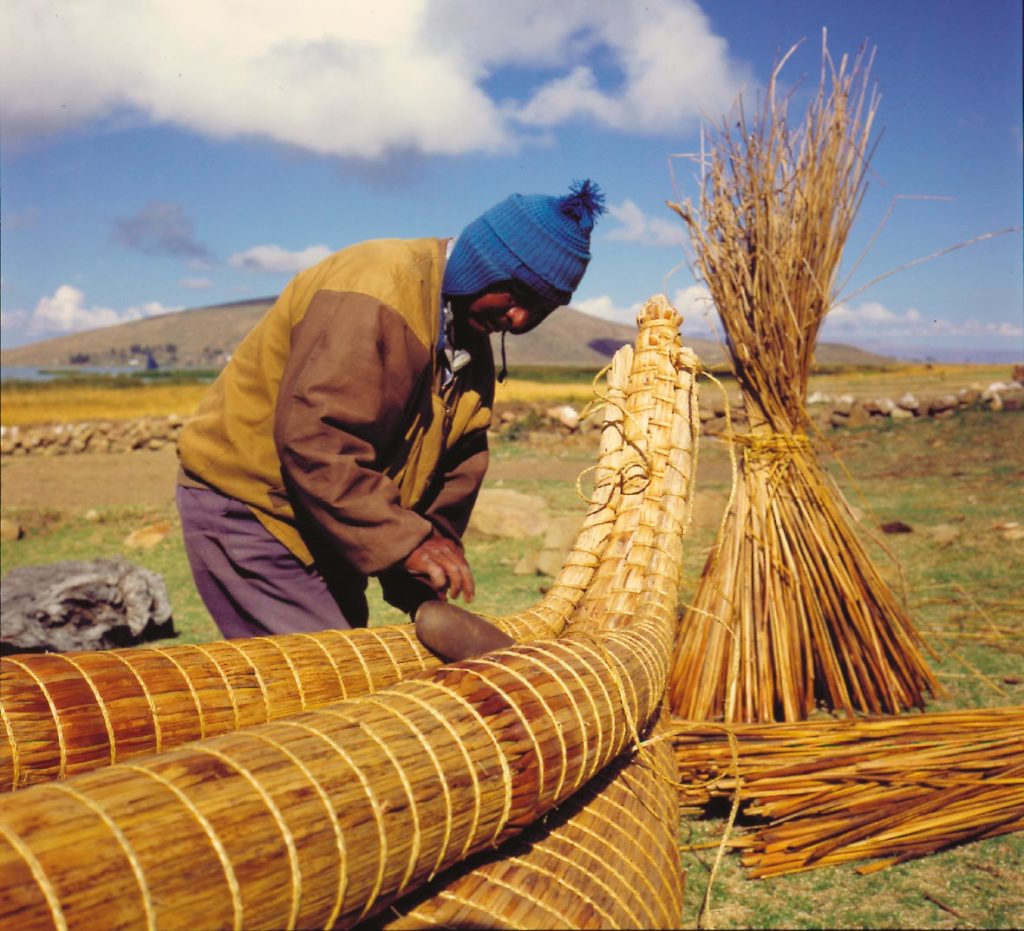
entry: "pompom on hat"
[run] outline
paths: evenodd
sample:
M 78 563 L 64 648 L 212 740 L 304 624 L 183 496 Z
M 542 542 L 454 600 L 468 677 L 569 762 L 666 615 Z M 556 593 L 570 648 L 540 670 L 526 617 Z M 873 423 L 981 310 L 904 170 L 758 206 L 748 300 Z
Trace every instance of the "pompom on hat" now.
M 582 278 L 590 259 L 590 235 L 597 217 L 605 212 L 604 195 L 594 182 L 585 180 L 572 183 L 569 194 L 560 196 L 513 194 L 487 211 L 467 226 L 457 240 L 446 266 L 442 289 L 446 297 L 474 295 L 500 282 L 517 281 L 549 303 L 551 309 L 567 303 Z

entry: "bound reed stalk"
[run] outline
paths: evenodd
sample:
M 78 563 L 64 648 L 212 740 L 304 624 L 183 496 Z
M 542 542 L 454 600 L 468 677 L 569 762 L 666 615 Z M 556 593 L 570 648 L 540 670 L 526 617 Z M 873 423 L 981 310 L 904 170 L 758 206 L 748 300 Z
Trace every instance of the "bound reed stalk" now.
M 690 229 L 698 270 L 714 298 L 750 423 L 749 433 L 731 437 L 743 450 L 739 482 L 693 601 L 685 615 L 670 684 L 671 708 L 687 720 L 766 721 L 803 719 L 820 703 L 845 712 L 892 713 L 921 704 L 939 687 L 921 654 L 921 642 L 909 619 L 853 532 L 845 505 L 825 475 L 807 438 L 806 387 L 819 327 L 834 302 L 840 255 L 864 191 L 876 98 L 867 91 L 870 62 L 862 57 L 835 65 L 824 50 L 821 83 L 801 128 L 789 130 L 785 102 L 777 97 L 778 68 L 772 76 L 763 106 L 750 123 L 741 110 L 735 135 L 726 123 L 712 135 L 699 207 L 672 205 Z
M 419 643 L 411 625 L 382 628 L 324 632 L 178 646 L 59 654 L 29 654 L 0 658 L 0 791 L 67 776 L 330 703 L 370 693 L 412 675 L 439 667 L 440 661 Z M 548 593 L 526 611 L 491 620 L 519 641 L 558 635 L 585 592 L 602 557 L 622 495 L 623 403 L 632 354 L 629 346 L 608 373 L 605 420 L 593 494 L 575 544 Z
M 451 870 L 395 906 L 386 928 L 448 927 L 678 927 L 682 909 L 683 879 L 677 844 L 676 769 L 669 742 L 658 738 L 667 732 L 665 722 L 658 722 L 646 734 L 652 743 L 630 749 L 554 813 L 514 839 Z M 643 604 L 655 599 L 671 612 L 676 599 L 699 423 L 695 382 L 697 359 L 677 341 L 681 318 L 660 295 L 647 303 L 638 319 L 641 329 L 621 423 L 626 453 L 621 465 L 629 477 L 600 570 L 568 623 L 566 635 L 595 635 L 604 628 L 628 625 Z
M 941 850 L 955 844 L 1024 829 L 1024 706 L 904 716 L 788 724 L 748 724 L 715 729 L 681 722 L 674 740 L 684 799 L 701 802 L 740 791 L 749 815 L 770 819 L 769 824 L 733 838 L 731 844 L 745 851 L 742 858 L 754 877 L 766 877 L 869 858 L 877 861 L 857 868 L 864 873 Z
M 20 927 L 271 926 L 352 925 L 460 860 L 500 843 L 564 801 L 614 760 L 648 726 L 662 701 L 676 622 L 674 587 L 658 573 L 652 576 L 629 627 L 526 644 L 419 674 L 373 694 L 202 740 L 152 756 L 28 788 L 0 800 L 0 924 Z M 678 565 L 667 540 L 651 530 L 651 558 Z

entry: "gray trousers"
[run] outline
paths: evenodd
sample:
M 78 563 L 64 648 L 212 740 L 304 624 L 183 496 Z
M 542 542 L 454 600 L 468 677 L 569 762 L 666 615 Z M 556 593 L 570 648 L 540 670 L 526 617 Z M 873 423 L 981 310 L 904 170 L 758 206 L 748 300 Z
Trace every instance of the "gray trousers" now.
M 258 521 L 246 506 L 213 490 L 178 485 L 176 499 L 182 525 L 186 552 L 198 592 L 224 638 L 238 638 L 365 626 L 367 620 L 366 577 L 346 565 L 324 575 L 316 566 L 306 567 Z

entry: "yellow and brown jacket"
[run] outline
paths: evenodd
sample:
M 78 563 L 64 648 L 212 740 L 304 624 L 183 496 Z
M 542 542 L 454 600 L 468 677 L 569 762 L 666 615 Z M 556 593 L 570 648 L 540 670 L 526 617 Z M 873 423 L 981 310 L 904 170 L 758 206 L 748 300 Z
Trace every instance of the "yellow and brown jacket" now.
M 487 439 L 494 389 L 493 357 L 487 337 L 469 337 L 471 362 L 443 387 L 443 355 L 438 350 L 441 322 L 440 297 L 447 241 L 442 239 L 372 240 L 343 249 L 295 277 L 260 322 L 241 343 L 184 428 L 179 443 L 182 483 L 204 485 L 245 503 L 267 529 L 304 563 L 335 557 L 369 576 L 396 564 L 429 536 L 433 526 L 457 542 L 464 529 L 488 464 Z

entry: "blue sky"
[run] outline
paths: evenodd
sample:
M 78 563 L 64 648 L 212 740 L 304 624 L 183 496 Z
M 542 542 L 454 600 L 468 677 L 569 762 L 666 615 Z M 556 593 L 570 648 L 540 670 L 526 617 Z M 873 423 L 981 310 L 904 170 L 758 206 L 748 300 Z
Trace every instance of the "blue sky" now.
M 0 71 L 3 347 L 168 311 L 276 294 L 296 271 L 335 249 L 372 236 L 452 235 L 507 193 L 562 193 L 575 178 L 591 177 L 604 188 L 611 209 L 594 230 L 592 265 L 572 302 L 582 310 L 626 323 L 655 291 L 668 293 L 685 313 L 684 334 L 707 335 L 702 285 L 689 274 L 688 243 L 666 199 L 696 198 L 695 165 L 676 154 L 697 152 L 702 120 L 719 121 L 740 93 L 753 102 L 781 53 L 805 39 L 782 73 L 783 82 L 814 88 L 824 27 L 833 57 L 875 45 L 881 135 L 868 191 L 846 253 L 851 280 L 822 336 L 909 358 L 1024 359 L 1022 240 L 1021 7 L 1019 0 L 433 0 L 244 0 L 77 0 L 6 0 L 0 13 Z M 949 253 L 858 290 L 886 272 L 966 241 L 1010 227 L 1014 231 Z M 803 114 L 799 89 L 790 115 Z

